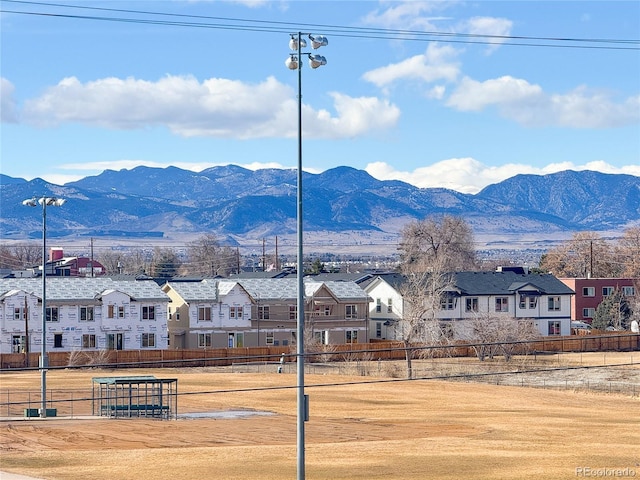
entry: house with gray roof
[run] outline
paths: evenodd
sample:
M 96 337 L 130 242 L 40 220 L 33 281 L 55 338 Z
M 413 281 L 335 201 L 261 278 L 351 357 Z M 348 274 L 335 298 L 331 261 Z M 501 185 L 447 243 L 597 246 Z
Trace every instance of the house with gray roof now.
M 440 301 L 440 310 L 435 314 L 444 327 L 455 338 L 466 339 L 470 337 L 470 328 L 472 321 L 482 316 L 491 317 L 511 318 L 515 321 L 531 321 L 541 336 L 570 335 L 571 308 L 574 291 L 554 276 L 549 274 L 518 273 L 511 271 L 497 271 L 495 272 L 455 272 L 450 274 L 451 280 L 446 293 Z M 404 277 L 400 274 L 395 273 L 377 276 L 360 284 L 371 298 L 369 309 L 371 339 L 395 339 L 394 327 L 402 318 L 405 302 L 400 292 Z
M 252 345 L 252 301 L 246 290 L 236 281 L 225 279 L 204 279 L 200 281 L 169 281 L 161 288 L 170 298 L 168 327 L 169 335 L 169 349 L 179 349 L 241 347 Z
M 167 347 L 167 309 L 169 298 L 154 281 L 118 281 L 107 278 L 47 277 L 46 286 L 46 331 L 44 335 L 48 351 L 103 350 L 163 349 Z M 5 278 L 0 280 L 0 353 L 33 352 L 40 350 L 43 341 L 42 320 L 42 278 Z
M 247 278 L 235 277 L 231 279 L 209 279 L 198 282 L 169 282 L 162 288 L 172 299 L 169 311 L 170 348 L 205 348 L 210 345 L 201 342 L 203 334 L 210 334 L 212 347 L 242 346 L 291 346 L 297 344 L 297 278 Z M 327 344 L 367 342 L 368 295 L 353 281 L 317 281 L 306 277 L 304 281 L 305 331 L 308 343 Z M 202 308 L 220 312 L 219 323 L 206 323 L 202 321 Z M 242 308 L 242 322 L 238 323 L 238 317 L 232 318 L 225 314 L 234 306 Z

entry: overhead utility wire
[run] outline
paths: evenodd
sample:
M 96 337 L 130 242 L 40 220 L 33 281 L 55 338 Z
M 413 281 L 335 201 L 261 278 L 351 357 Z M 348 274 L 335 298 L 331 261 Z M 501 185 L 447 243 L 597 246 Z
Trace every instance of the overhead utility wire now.
M 4 0 L 5 2 L 12 3 L 92 10 L 151 15 L 226 21 L 231 22 L 243 22 L 261 24 L 285 25 L 293 27 L 305 26 L 310 27 L 317 27 L 323 29 L 332 29 L 337 32 L 346 31 L 356 31 L 372 33 L 413 35 L 458 36 L 462 37 L 483 38 L 554 41 L 612 43 L 640 43 L 640 39 L 631 40 L 625 39 L 587 38 L 521 36 L 478 34 L 449 32 L 422 31 L 402 29 L 388 29 L 368 27 L 343 26 L 327 24 L 300 23 L 268 20 L 261 20 L 241 18 L 159 12 L 144 10 L 120 9 L 101 7 L 94 7 L 83 5 L 72 5 L 47 2 L 36 2 L 24 0 Z
M 543 37 L 494 35 L 469 34 L 450 32 L 424 32 L 409 30 L 399 30 L 358 27 L 347 27 L 318 24 L 299 24 L 288 22 L 267 21 L 164 13 L 157 12 L 90 7 L 28 2 L 13 0 L 4 0 L 5 2 L 58 7 L 78 8 L 116 12 L 189 18 L 199 18 L 229 22 L 245 22 L 247 25 L 235 25 L 227 23 L 207 23 L 131 18 L 79 15 L 44 12 L 34 12 L 11 10 L 0 10 L 0 12 L 28 15 L 125 23 L 135 23 L 168 26 L 263 32 L 268 33 L 289 33 L 290 28 L 285 29 L 280 26 L 268 26 L 267 24 L 295 27 L 306 26 L 320 28 L 336 37 L 354 38 L 417 41 L 440 41 L 447 43 L 522 46 L 564 48 L 625 50 L 639 50 L 640 47 L 617 46 L 640 44 L 640 40 L 616 39 Z M 532 40 L 547 42 L 570 42 L 575 44 L 531 43 Z M 610 45 L 586 45 L 586 43 L 597 43 Z M 451 38 L 461 38 L 456 40 Z

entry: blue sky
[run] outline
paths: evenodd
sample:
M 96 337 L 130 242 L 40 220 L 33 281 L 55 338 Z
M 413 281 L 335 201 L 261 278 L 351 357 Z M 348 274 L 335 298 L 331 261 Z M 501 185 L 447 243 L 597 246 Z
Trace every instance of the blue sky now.
M 252 168 L 295 168 L 297 161 L 297 74 L 285 67 L 290 32 L 301 31 L 327 35 L 330 45 L 314 52 L 326 56 L 327 66 L 313 70 L 305 63 L 302 73 L 304 144 L 303 165 L 310 173 L 344 165 L 365 170 L 378 179 L 399 179 L 421 187 L 444 187 L 470 193 L 519 173 L 544 174 L 569 169 L 640 175 L 640 1 L 437 1 L 425 2 L 321 1 L 58 1 L 58 5 L 92 7 L 80 9 L 49 4 L 1 0 L 1 172 L 14 177 L 41 178 L 60 184 L 111 169 L 172 165 L 197 171 L 216 165 L 234 164 Z M 195 26 L 161 25 L 150 21 L 199 23 Z M 439 35 L 419 35 L 413 32 L 431 32 Z

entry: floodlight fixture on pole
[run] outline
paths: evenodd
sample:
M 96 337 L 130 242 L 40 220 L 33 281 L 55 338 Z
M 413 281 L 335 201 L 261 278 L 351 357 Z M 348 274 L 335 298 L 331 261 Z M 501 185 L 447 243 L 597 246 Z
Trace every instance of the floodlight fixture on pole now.
M 66 201 L 65 199 L 53 197 L 43 197 L 38 199 L 34 198 L 25 200 L 21 203 L 25 206 L 36 207 L 38 204 L 42 206 L 42 298 L 41 326 L 42 330 L 41 353 L 39 363 L 39 367 L 41 374 L 41 403 L 40 416 L 46 419 L 46 374 L 48 366 L 48 361 L 46 345 L 46 323 L 47 317 L 46 286 L 46 265 L 47 261 L 46 240 L 46 214 L 47 206 L 52 206 L 61 207 Z
M 314 49 L 328 45 L 328 39 L 321 35 L 316 36 L 298 32 L 291 35 L 289 46 L 292 51 L 285 62 L 288 69 L 298 71 L 298 152 L 297 175 L 297 329 L 296 333 L 297 355 L 297 480 L 305 480 L 305 431 L 304 424 L 308 416 L 308 399 L 304 392 L 304 324 L 305 320 L 304 303 L 303 227 L 303 199 L 302 174 L 302 55 L 308 55 L 311 68 L 314 69 L 327 64 L 325 57 L 302 52 L 302 48 L 306 47 L 307 43 L 302 35 L 307 35 Z

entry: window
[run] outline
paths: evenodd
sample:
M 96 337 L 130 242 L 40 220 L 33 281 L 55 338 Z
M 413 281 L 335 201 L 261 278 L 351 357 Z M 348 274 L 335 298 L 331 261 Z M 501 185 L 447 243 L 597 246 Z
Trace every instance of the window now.
M 392 313 L 393 311 L 393 303 L 392 298 L 388 298 L 387 305 L 387 313 Z
M 586 297 L 591 297 L 595 296 L 595 287 L 583 287 L 583 296 Z
M 608 296 L 613 294 L 614 290 L 614 287 L 608 286 L 602 288 L 602 293 L 604 297 Z
M 358 343 L 358 334 L 357 330 L 348 330 L 344 333 L 346 334 L 345 339 L 346 339 L 346 343 Z
M 550 321 L 548 324 L 548 335 L 560 335 L 561 332 L 560 323 L 559 321 Z
M 62 338 L 63 340 L 62 334 L 58 333 L 56 334 L 54 334 L 54 348 L 62 348 Z
M 559 296 L 550 296 L 548 299 L 548 310 L 551 311 L 559 311 L 561 308 L 561 300 Z
M 382 322 L 376 322 L 376 329 L 375 338 L 382 338 Z
M 593 308 L 583 308 L 582 313 L 582 317 L 585 318 L 593 318 L 595 313 L 595 309 Z
M 351 319 L 357 318 L 357 305 L 346 305 L 345 308 L 345 318 L 350 319 Z
M 94 307 L 78 307 L 80 308 L 79 313 L 79 317 L 80 321 L 87 322 L 95 321 L 94 320 Z
M 125 310 L 124 306 L 118 306 L 118 318 L 124 318 L 125 316 Z
M 269 345 L 274 345 L 274 333 L 272 332 L 267 332 L 266 337 L 266 344 Z
M 201 348 L 211 347 L 212 345 L 212 334 L 208 333 L 202 333 L 198 334 L 198 347 Z
M 536 308 L 537 304 L 537 297 L 533 295 L 528 295 L 522 294 L 520 295 L 519 308 L 522 309 L 532 309 Z
M 243 316 L 243 307 L 232 307 L 234 306 L 230 307 L 230 318 L 236 318 L 241 319 Z
M 297 318 L 297 306 L 295 305 L 290 305 L 289 308 L 289 319 L 292 320 L 296 320 Z
M 268 306 L 258 306 L 258 319 L 264 320 L 268 320 L 270 317 L 270 307 Z
M 315 331 L 314 334 L 314 338 L 315 342 L 321 344 L 325 344 L 325 345 L 329 343 L 329 332 L 327 331 Z
M 498 312 L 507 312 L 509 311 L 508 304 L 508 297 L 497 297 L 495 300 L 495 311 Z
M 58 322 L 59 320 L 58 311 L 58 307 L 47 307 L 46 312 L 46 321 L 49 322 Z
M 143 306 L 142 309 L 142 319 L 145 320 L 155 320 L 155 307 L 153 306 Z
M 20 307 L 16 307 L 15 309 L 14 307 L 14 315 L 13 319 L 19 321 L 24 321 L 25 319 L 25 312 L 24 308 Z
M 198 320 L 199 322 L 204 321 L 211 321 L 211 309 L 210 307 L 200 306 L 202 307 L 198 307 Z
M 12 349 L 11 353 L 24 353 L 24 345 L 26 345 L 26 337 L 23 335 L 13 335 L 12 340 Z
M 479 307 L 478 304 L 478 299 L 477 297 L 474 297 L 470 298 L 466 298 L 465 305 L 465 311 L 468 312 L 478 312 Z
M 96 336 L 93 334 L 83 334 L 82 337 L 82 348 L 95 348 L 96 346 Z
M 635 296 L 635 290 L 634 286 L 623 286 L 622 289 L 622 293 L 626 296 Z
M 124 335 L 121 333 L 111 333 L 106 335 L 107 345 L 107 350 L 123 350 L 124 346 Z
M 382 311 L 381 299 L 379 298 L 377 298 L 376 301 L 376 313 L 381 313 Z
M 450 296 L 443 296 L 441 300 L 441 309 L 444 310 L 453 310 L 455 307 L 455 298 Z
M 330 316 L 332 311 L 332 306 L 330 305 L 317 305 L 315 308 L 314 315 L 317 316 Z
M 155 339 L 155 333 L 142 333 L 141 342 L 141 347 L 144 348 L 153 348 L 156 346 Z
M 108 305 L 108 309 L 107 316 L 109 318 L 114 318 L 115 316 L 115 306 L 113 305 Z

